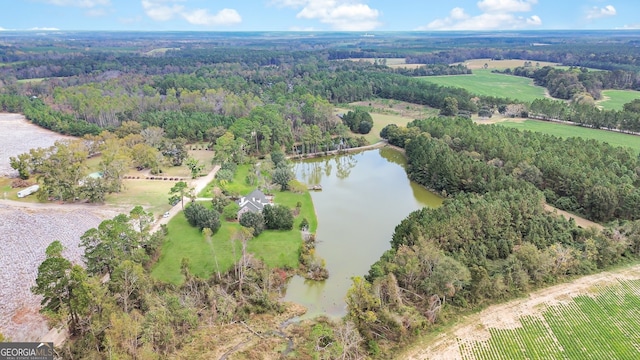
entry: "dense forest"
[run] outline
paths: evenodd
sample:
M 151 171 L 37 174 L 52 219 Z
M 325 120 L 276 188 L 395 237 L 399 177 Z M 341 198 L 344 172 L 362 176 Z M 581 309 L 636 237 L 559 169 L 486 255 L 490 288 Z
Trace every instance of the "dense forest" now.
M 599 110 L 594 103 L 604 89 L 638 89 L 639 35 L 635 32 L 555 32 L 495 34 L 488 33 L 386 34 L 370 38 L 344 33 L 317 34 L 196 34 L 98 33 L 55 33 L 46 39 L 22 33 L 4 37 L 0 50 L 0 110 L 24 114 L 33 123 L 60 133 L 82 137 L 82 141 L 36 150 L 12 159 L 22 178 L 34 174 L 43 185 L 42 198 L 101 201 L 106 193 L 120 190 L 122 169 L 129 166 L 160 172 L 160 159 L 175 165 L 186 161 L 186 144 L 197 142 L 214 151 L 224 170 L 248 159 L 312 153 L 365 145 L 374 122 L 371 115 L 358 108 L 336 117 L 334 108 L 354 102 L 386 99 L 438 108 L 441 117 L 415 120 L 406 127 L 388 125 L 380 135 L 391 144 L 406 149 L 408 177 L 447 198 L 441 208 L 416 210 L 396 227 L 389 249 L 364 277 L 356 277 L 347 295 L 348 316 L 335 322 L 323 318 L 298 325 L 293 336 L 297 358 L 389 358 L 397 347 L 459 313 L 524 294 L 532 289 L 636 259 L 640 252 L 640 158 L 630 150 L 590 140 L 560 138 L 496 126 L 476 126 L 468 117 L 478 114 L 487 117 L 496 112 L 509 116 L 568 121 L 584 126 L 640 133 L 640 103 L 631 101 L 620 111 Z M 74 339 L 63 348 L 63 357 L 173 358 L 188 357 L 185 348 L 199 346 L 216 326 L 245 324 L 258 314 L 281 314 L 286 308 L 277 300 L 288 274 L 280 269 L 272 269 L 245 252 L 231 270 L 204 280 L 189 273 L 189 263 L 182 263 L 183 285 L 170 285 L 153 280 L 148 271 L 157 259 L 165 232 L 149 233 L 150 214 L 138 207 L 83 234 L 84 267 L 71 264 L 56 241 L 48 248 L 33 292 L 44 296 L 43 310 L 53 322 L 71 319 L 68 325 Z M 549 61 L 567 65 L 568 69 L 529 66 L 508 71 L 513 75 L 531 77 L 559 100 L 542 99 L 527 103 L 511 99 L 475 95 L 464 89 L 438 86 L 422 80 L 421 76 L 467 74 L 472 71 L 458 63 L 475 58 Z M 604 230 L 584 229 L 544 209 L 546 203 L 608 225 Z M 101 170 L 106 174 L 104 183 L 78 183 L 88 157 L 102 154 Z M 387 58 L 423 65 L 409 68 L 387 66 Z M 244 228 L 232 240 L 241 242 L 252 234 Z

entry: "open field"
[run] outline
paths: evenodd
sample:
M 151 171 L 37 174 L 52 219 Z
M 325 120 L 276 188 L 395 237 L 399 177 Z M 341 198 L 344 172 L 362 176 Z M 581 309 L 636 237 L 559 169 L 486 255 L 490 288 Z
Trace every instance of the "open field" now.
M 170 188 L 175 185 L 176 181 L 152 180 L 123 180 L 124 188 L 122 192 L 107 195 L 106 202 L 109 205 L 119 206 L 140 205 L 144 207 L 146 211 L 150 211 L 157 217 L 172 207 L 168 202 Z
M 89 229 L 97 226 L 103 219 L 114 217 L 117 211 L 110 211 L 98 206 L 77 205 L 27 204 L 15 204 L 0 200 L 0 242 L 2 246 L 0 253 L 0 282 L 2 286 L 0 293 L 0 332 L 14 341 L 39 341 L 48 330 L 45 319 L 39 312 L 41 299 L 30 292 L 30 287 L 35 284 L 38 268 L 45 257 L 45 249 L 52 241 L 59 240 L 65 247 L 64 256 L 75 263 L 80 263 L 84 249 L 79 247 L 80 236 Z
M 522 326 L 509 329 L 493 328 L 487 329 L 490 335 L 489 340 L 461 342 L 460 349 L 463 359 L 558 359 L 562 358 L 575 359 L 591 358 L 600 359 L 632 359 L 640 357 L 640 315 L 637 310 L 640 303 L 640 280 L 632 280 L 606 287 L 597 287 L 592 295 L 580 295 L 568 301 L 547 307 L 540 315 L 527 315 L 518 319 Z
M 601 107 L 606 110 L 622 110 L 624 105 L 636 99 L 640 99 L 640 92 L 632 90 L 602 90 L 602 100 L 597 101 L 597 105 Z
M 512 121 L 508 119 L 499 123 L 500 125 L 524 130 L 536 131 L 565 138 L 572 137 L 578 137 L 606 142 L 614 146 L 620 146 L 632 148 L 636 153 L 640 153 L 640 137 L 633 135 L 603 130 L 594 129 L 583 127 L 552 122 L 536 120 L 518 120 Z
M 521 358 L 538 359 L 581 359 L 585 358 L 602 359 L 635 359 L 639 357 L 640 343 L 636 329 L 638 325 L 638 306 L 640 302 L 640 265 L 636 264 L 607 272 L 581 277 L 567 283 L 553 286 L 536 291 L 524 298 L 490 306 L 480 312 L 467 315 L 452 326 L 445 328 L 438 334 L 424 339 L 406 351 L 398 355 L 397 359 L 423 360 L 468 359 L 516 359 Z M 489 354 L 483 355 L 493 343 L 499 344 L 502 339 L 515 338 L 525 332 L 530 339 L 528 344 L 516 339 L 513 343 Z M 531 340 L 541 344 L 534 349 L 541 352 L 546 344 L 548 353 L 539 355 L 527 353 L 525 357 L 515 352 L 532 348 Z M 553 356 L 553 344 L 563 346 L 565 352 L 559 356 Z M 635 352 L 630 356 L 612 356 L 613 352 L 619 349 L 626 352 Z M 631 341 L 635 343 L 633 348 L 627 347 Z M 626 331 L 636 331 L 628 336 Z M 590 351 L 599 356 L 589 356 Z
M 438 115 L 439 110 L 423 106 L 403 102 L 387 100 L 374 100 L 370 101 L 365 101 L 350 103 L 348 108 L 336 108 L 334 112 L 337 114 L 341 113 L 345 113 L 356 108 L 360 108 L 370 113 L 374 121 L 374 125 L 369 134 L 364 135 L 369 144 L 373 144 L 381 140 L 380 135 L 380 131 L 386 126 L 390 124 L 395 124 L 401 127 L 405 126 L 410 122 L 416 119 L 425 118 Z M 362 135 L 353 133 L 354 136 L 362 136 Z
M 384 60 L 387 67 L 394 68 L 402 68 L 413 69 L 418 68 L 424 66 L 424 64 L 407 64 L 404 58 L 380 58 L 382 59 L 374 58 L 352 58 L 348 59 L 345 59 L 350 61 L 357 62 L 361 61 L 371 63 L 373 64 L 376 60 L 379 61 Z
M 0 176 L 17 175 L 17 173 L 10 167 L 9 158 L 27 152 L 32 148 L 36 148 L 41 147 L 45 148 L 53 145 L 58 140 L 67 139 L 71 139 L 71 137 L 61 135 L 34 125 L 27 121 L 23 115 L 19 114 L 14 114 L 0 113 Z
M 157 49 L 153 49 L 143 54 L 150 56 L 157 55 L 162 55 L 166 53 L 167 51 L 172 50 L 180 50 L 180 48 L 155 48 Z
M 501 74 L 493 73 L 489 70 L 474 70 L 472 75 L 432 76 L 419 78 L 442 86 L 458 87 L 463 88 L 474 94 L 479 95 L 509 98 L 527 102 L 532 102 L 533 100 L 545 97 L 545 88 L 533 84 L 533 80 L 527 78 Z
M 513 68 L 523 66 L 526 60 L 520 60 L 516 59 L 510 60 L 503 60 L 481 59 L 471 59 L 473 60 L 468 60 L 462 63 L 470 69 L 474 70 L 479 69 L 484 69 L 484 65 L 486 64 L 488 69 L 500 69 Z M 538 61 L 531 60 L 533 66 L 541 67 L 548 66 L 556 66 L 559 64 L 550 62 Z

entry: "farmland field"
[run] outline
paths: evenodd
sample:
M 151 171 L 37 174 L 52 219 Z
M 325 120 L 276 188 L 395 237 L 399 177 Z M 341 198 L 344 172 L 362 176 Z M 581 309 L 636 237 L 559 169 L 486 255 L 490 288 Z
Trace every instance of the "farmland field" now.
M 505 126 L 525 130 L 540 132 L 553 135 L 564 138 L 573 137 L 580 137 L 586 139 L 593 139 L 609 143 L 611 145 L 629 147 L 633 149 L 636 153 L 640 153 L 640 136 L 608 131 L 551 122 L 535 120 L 515 121 L 508 121 L 499 122 L 500 126 Z
M 520 318 L 521 326 L 511 329 L 489 328 L 490 338 L 484 341 L 460 342 L 462 359 L 582 359 L 586 358 L 601 359 L 637 359 L 640 355 L 640 280 L 630 280 L 613 286 L 597 288 L 595 294 L 578 296 L 566 302 L 547 307 L 539 316 L 525 316 Z
M 489 70 L 474 70 L 472 75 L 435 76 L 421 77 L 419 78 L 442 86 L 458 87 L 463 88 L 476 95 L 491 96 L 509 98 L 527 102 L 532 102 L 533 100 L 545 97 L 545 90 L 543 87 L 534 85 L 532 79 L 508 75 L 493 73 Z
M 61 135 L 34 125 L 25 119 L 23 115 L 19 114 L 14 114 L 0 113 L 0 176 L 4 176 L 18 174 L 10 167 L 9 158 L 27 152 L 32 148 L 36 148 L 41 147 L 45 148 L 53 145 L 55 141 L 72 138 L 70 137 Z
M 512 68 L 520 66 L 524 66 L 525 60 L 514 59 L 510 60 L 493 60 L 486 58 L 488 59 L 476 59 L 468 60 L 462 63 L 464 65 L 473 70 L 480 69 L 484 69 L 484 65 L 486 64 L 488 69 L 501 69 Z M 548 62 L 531 60 L 533 65 L 539 65 L 539 67 L 550 66 L 556 66 L 559 64 Z
M 602 90 L 602 99 L 597 102 L 597 105 L 601 107 L 606 110 L 622 110 L 624 105 L 636 99 L 640 99 L 640 92 L 632 90 Z

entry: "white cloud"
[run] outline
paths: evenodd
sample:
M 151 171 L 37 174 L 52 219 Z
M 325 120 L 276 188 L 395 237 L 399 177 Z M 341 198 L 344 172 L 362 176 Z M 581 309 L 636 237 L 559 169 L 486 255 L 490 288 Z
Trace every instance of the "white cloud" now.
M 588 10 L 586 15 L 586 19 L 590 20 L 600 18 L 614 16 L 618 13 L 613 5 L 608 5 L 602 8 L 594 7 Z
M 111 0 L 43 0 L 44 2 L 55 5 L 60 6 L 69 6 L 85 8 L 91 8 L 99 6 L 107 6 L 111 4 Z
M 538 26 L 542 24 L 542 21 L 540 17 L 536 15 L 534 15 L 526 19 L 527 24 L 531 25 Z
M 501 13 L 522 12 L 526 12 L 531 11 L 532 5 L 536 4 L 538 0 L 482 0 L 477 3 L 478 8 L 486 13 Z
M 242 19 L 238 12 L 233 9 L 225 9 L 220 10 L 218 13 L 211 15 L 207 9 L 199 9 L 188 12 L 183 12 L 181 15 L 190 23 L 196 25 L 204 25 L 208 26 L 221 25 L 230 25 L 240 23 Z
M 61 29 L 50 27 L 34 27 L 27 30 L 34 31 L 58 31 Z
M 7 31 L 7 29 L 0 27 L 0 31 Z
M 225 25 L 230 25 L 240 23 L 242 19 L 239 13 L 234 9 L 225 8 L 214 14 L 210 13 L 209 9 L 195 9 L 193 10 L 187 9 L 181 4 L 187 0 L 142 0 L 142 6 L 147 16 L 156 21 L 167 21 L 172 19 L 177 16 L 181 16 L 185 20 L 191 24 L 196 25 L 208 26 Z
M 142 0 L 142 6 L 146 14 L 152 19 L 158 21 L 166 21 L 172 19 L 176 15 L 180 13 L 184 10 L 184 6 L 176 4 L 182 0 Z
M 277 6 L 300 9 L 296 17 L 302 19 L 317 20 L 322 23 L 330 25 L 334 30 L 359 31 L 366 31 L 375 29 L 381 25 L 378 19 L 382 13 L 378 10 L 370 7 L 359 0 L 273 0 L 271 3 Z
M 533 5 L 537 4 L 537 0 L 482 0 L 477 3 L 478 8 L 483 12 L 478 15 L 473 16 L 467 13 L 463 8 L 457 7 L 453 8 L 447 17 L 436 19 L 425 26 L 420 27 L 416 30 L 484 30 L 517 29 L 542 25 L 542 20 L 538 15 L 533 15 L 528 17 L 517 15 L 515 13 L 523 13 L 532 11 Z

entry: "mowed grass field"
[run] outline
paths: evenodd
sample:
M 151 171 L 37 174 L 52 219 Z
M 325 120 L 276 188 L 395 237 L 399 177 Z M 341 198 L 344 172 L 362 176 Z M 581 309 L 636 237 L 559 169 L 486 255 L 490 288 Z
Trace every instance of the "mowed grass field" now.
M 459 341 L 460 349 L 463 359 L 480 359 L 484 360 L 505 359 L 513 360 L 524 359 L 640 359 L 640 284 L 640 280 L 632 280 L 608 287 L 597 288 L 592 296 L 584 295 L 576 297 L 567 302 L 550 306 L 541 312 L 541 316 L 527 316 L 520 318 L 522 326 L 510 329 L 489 328 L 490 339 L 483 341 Z
M 473 94 L 487 96 L 491 96 L 514 99 L 522 101 L 531 102 L 536 99 L 545 98 L 545 90 L 543 87 L 534 85 L 532 79 L 508 75 L 493 73 L 489 70 L 482 69 L 480 70 L 474 70 L 472 75 L 435 76 L 421 77 L 423 80 L 443 86 L 457 87 L 466 89 Z
M 573 137 L 580 137 L 586 139 L 592 139 L 605 142 L 611 145 L 616 146 L 628 147 L 634 150 L 636 153 L 640 153 L 640 136 L 633 135 L 609 131 L 551 122 L 535 120 L 526 120 L 524 121 L 507 121 L 496 123 L 500 126 L 505 126 L 525 130 L 540 132 L 557 136 L 564 138 Z
M 640 91 L 628 90 L 603 90 L 602 93 L 602 99 L 597 102 L 597 105 L 601 107 L 606 110 L 622 110 L 624 105 L 636 99 L 640 99 Z
M 168 234 L 162 246 L 161 255 L 152 270 L 152 276 L 161 281 L 178 285 L 184 281 L 180 268 L 183 258 L 189 259 L 190 272 L 201 278 L 208 278 L 218 271 L 227 272 L 241 256 L 241 243 L 232 240 L 233 234 L 240 229 L 241 225 L 237 222 L 222 221 L 222 227 L 212 236 L 210 244 L 198 229 L 189 224 L 182 211 L 167 224 Z M 263 261 L 268 267 L 296 269 L 299 263 L 298 257 L 300 248 L 302 244 L 302 236 L 298 226 L 305 217 L 309 222 L 311 232 L 315 232 L 317 227 L 317 220 L 311 197 L 309 193 L 298 194 L 278 191 L 274 195 L 274 202 L 294 209 L 298 201 L 302 204 L 300 214 L 294 218 L 294 229 L 287 231 L 264 230 L 260 235 L 249 240 L 247 244 L 247 251 Z M 210 202 L 201 202 L 206 206 L 210 206 Z

